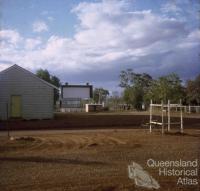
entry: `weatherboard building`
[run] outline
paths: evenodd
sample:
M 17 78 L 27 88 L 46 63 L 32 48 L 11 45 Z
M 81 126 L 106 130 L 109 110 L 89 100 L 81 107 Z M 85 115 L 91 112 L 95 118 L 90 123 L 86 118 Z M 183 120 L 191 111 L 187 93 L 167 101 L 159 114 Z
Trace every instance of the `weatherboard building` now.
M 55 86 L 41 79 L 32 73 L 17 65 L 14 65 L 0 72 L 0 120 L 6 120 L 10 118 L 34 119 L 48 119 L 53 117 L 54 113 L 54 89 L 58 89 Z

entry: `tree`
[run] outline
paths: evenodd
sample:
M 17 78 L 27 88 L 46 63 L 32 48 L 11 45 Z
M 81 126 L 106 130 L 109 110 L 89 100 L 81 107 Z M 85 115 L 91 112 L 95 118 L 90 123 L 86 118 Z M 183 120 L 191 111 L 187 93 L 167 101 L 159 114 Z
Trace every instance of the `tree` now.
M 129 104 L 130 104 L 137 109 L 142 109 L 142 104 L 143 104 L 145 100 L 144 99 L 145 94 L 147 93 L 151 85 L 152 81 L 152 77 L 148 74 L 144 73 L 140 74 L 138 73 L 134 73 L 132 69 L 128 69 L 125 71 L 121 71 L 120 76 L 120 82 L 119 86 L 124 88 L 124 101 Z
M 61 86 L 61 82 L 59 78 L 55 76 L 51 76 L 50 81 L 50 83 L 57 87 L 60 87 Z
M 124 100 L 126 103 L 131 105 L 138 110 L 141 110 L 142 109 L 143 99 L 143 93 L 141 88 L 136 86 L 132 86 L 134 87 L 129 87 L 124 90 L 124 97 L 123 95 Z
M 50 83 L 51 83 L 50 75 L 48 71 L 49 70 L 47 70 L 40 69 L 36 71 L 36 75 L 40 78 Z
M 193 80 L 188 80 L 186 84 L 186 89 L 187 101 L 189 104 L 200 105 L 200 74 Z
M 60 79 L 58 77 L 50 75 L 51 74 L 47 71 L 49 70 L 46 70 L 40 69 L 36 71 L 36 75 L 40 78 L 48 82 L 49 83 L 50 83 L 57 87 L 60 87 L 61 85 Z M 54 105 L 59 98 L 59 91 L 56 89 L 54 89 Z
M 161 77 L 156 80 L 153 81 L 149 90 L 145 96 L 145 100 L 148 101 L 151 99 L 155 102 L 160 102 L 162 99 L 166 104 L 167 100 L 171 100 L 173 102 L 177 102 L 185 97 L 184 94 L 184 89 L 182 85 L 181 86 L 181 81 L 178 75 L 174 73 L 171 73 L 171 74 L 164 76 Z
M 127 88 L 132 86 L 133 80 L 133 76 L 134 74 L 132 69 L 127 69 L 126 71 L 122 70 L 120 73 L 120 77 L 119 75 L 120 79 L 120 83 L 119 86 L 123 88 Z
M 101 88 L 95 88 L 93 94 L 93 98 L 95 103 L 100 103 L 105 102 L 108 95 L 109 95 L 109 91 L 105 89 Z

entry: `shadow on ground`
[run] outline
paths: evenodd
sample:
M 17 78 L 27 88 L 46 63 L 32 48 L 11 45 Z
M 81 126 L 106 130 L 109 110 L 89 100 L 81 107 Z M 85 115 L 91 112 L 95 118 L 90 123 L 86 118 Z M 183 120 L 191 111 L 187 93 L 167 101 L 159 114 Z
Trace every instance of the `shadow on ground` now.
M 0 157 L 0 161 L 4 161 L 9 162 L 7 161 L 14 162 L 27 162 L 44 163 L 51 163 L 64 164 L 83 165 L 107 165 L 107 163 L 96 161 L 87 161 L 75 159 L 66 159 L 54 158 L 38 157 L 32 157 L 26 156 L 28 157 Z

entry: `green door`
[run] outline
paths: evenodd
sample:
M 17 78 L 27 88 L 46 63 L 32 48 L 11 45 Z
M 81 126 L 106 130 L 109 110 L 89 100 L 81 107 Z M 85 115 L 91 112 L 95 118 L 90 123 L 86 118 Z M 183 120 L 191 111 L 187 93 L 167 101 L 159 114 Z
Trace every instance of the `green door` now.
M 17 95 L 12 95 L 11 98 L 11 117 L 18 118 L 16 117 L 21 117 L 21 112 L 22 114 L 21 109 L 21 96 Z

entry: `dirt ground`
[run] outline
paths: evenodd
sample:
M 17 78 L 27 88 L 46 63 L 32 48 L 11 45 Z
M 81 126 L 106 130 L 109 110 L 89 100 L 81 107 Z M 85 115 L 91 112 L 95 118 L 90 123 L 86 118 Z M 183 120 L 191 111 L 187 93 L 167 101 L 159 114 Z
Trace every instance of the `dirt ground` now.
M 0 190 L 7 191 L 24 191 L 31 190 L 64 191 L 140 191 L 148 189 L 136 186 L 134 180 L 129 178 L 128 173 L 128 166 L 135 162 L 142 166 L 151 176 L 157 180 L 160 185 L 160 191 L 198 191 L 200 188 L 200 170 L 198 165 L 198 176 L 188 176 L 187 183 L 177 184 L 179 176 L 169 176 L 159 175 L 159 168 L 156 167 L 152 168 L 147 165 L 147 161 L 150 159 L 157 161 L 175 161 L 181 159 L 187 161 L 200 160 L 200 115 L 184 115 L 184 134 L 176 133 L 179 129 L 176 127 L 171 128 L 173 133 L 162 135 L 160 129 L 154 128 L 153 133 L 149 133 L 148 126 L 143 125 L 149 121 L 149 117 L 147 113 L 95 113 L 89 114 L 77 113 L 75 114 L 56 114 L 55 118 L 50 120 L 11 120 L 7 122 L 0 122 Z M 6 128 L 12 130 L 10 133 L 14 140 L 8 140 Z M 198 185 L 191 185 L 191 181 L 198 180 Z M 172 121 L 181 120 L 177 116 L 173 116 Z M 159 120 L 159 115 L 153 117 Z M 182 170 L 183 167 L 178 169 Z
M 200 130 L 196 129 L 189 129 L 185 130 L 185 134 L 174 133 L 162 135 L 160 131 L 156 130 L 151 134 L 146 129 L 129 129 L 125 130 L 113 129 L 114 130 L 64 131 L 24 131 L 12 132 L 12 136 L 14 136 L 15 140 L 7 140 L 5 131 L 0 133 L 0 190 L 7 191 L 20 191 L 35 190 L 60 191 L 64 190 L 69 191 L 139 191 L 148 190 L 141 187 L 137 187 L 134 181 L 128 177 L 128 167 L 133 161 L 139 164 L 157 180 L 161 187 L 158 191 L 198 191 L 200 188 L 200 175 L 188 178 L 198 179 L 198 185 L 177 185 L 178 176 L 159 176 L 158 168 L 152 168 L 147 165 L 148 158 L 156 161 L 177 160 L 200 160 Z
M 92 129 L 96 128 L 100 129 L 109 128 L 124 128 L 124 127 L 132 129 L 133 128 L 143 127 L 143 125 L 149 122 L 149 116 L 148 112 L 117 112 L 119 113 L 113 112 L 109 112 L 107 113 L 104 112 L 100 113 L 56 113 L 55 117 L 54 119 L 40 120 L 18 120 L 0 121 L 0 131 L 8 128 L 12 130 L 38 130 L 45 129 L 49 130 L 50 129 L 54 130 L 61 129 Z M 183 119 L 184 127 L 189 128 L 200 128 L 200 114 L 193 114 L 185 114 Z M 180 121 L 180 117 L 177 113 L 173 115 L 172 112 L 172 122 L 175 121 L 175 122 Z M 154 114 L 153 119 L 156 120 L 161 121 L 161 116 L 155 115 Z M 167 123 L 167 119 L 165 115 L 165 120 Z

